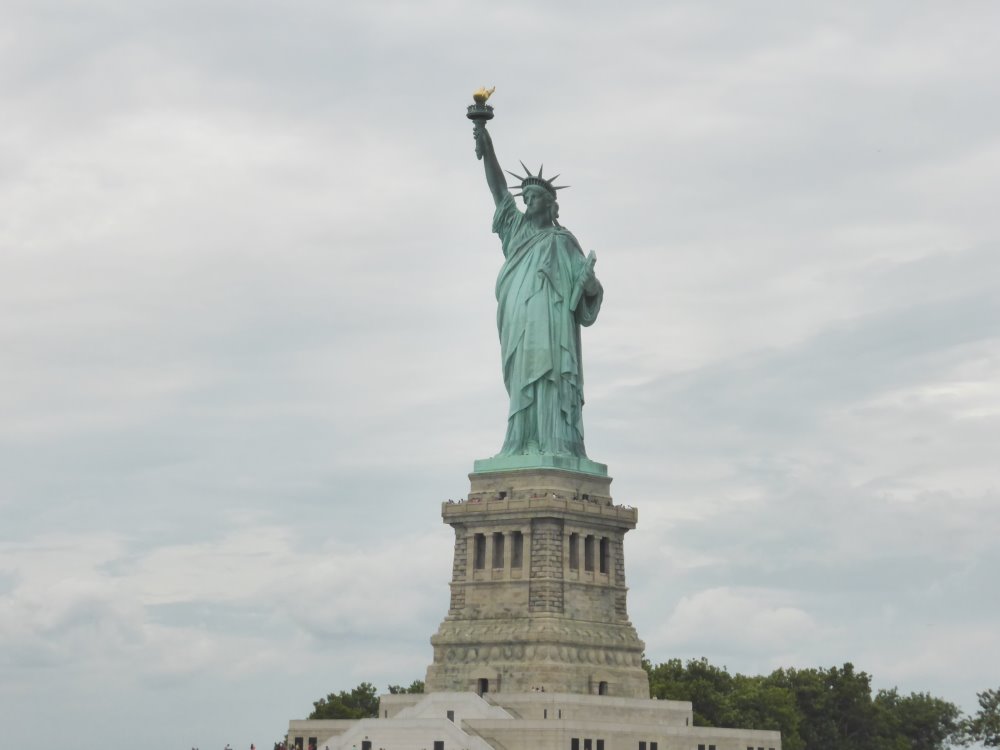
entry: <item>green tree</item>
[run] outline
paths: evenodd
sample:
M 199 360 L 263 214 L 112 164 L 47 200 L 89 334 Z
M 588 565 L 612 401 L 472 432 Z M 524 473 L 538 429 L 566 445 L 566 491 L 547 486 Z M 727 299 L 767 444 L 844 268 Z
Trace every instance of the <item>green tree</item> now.
M 878 730 L 877 713 L 871 701 L 870 676 L 864 672 L 856 672 L 852 664 L 846 662 L 841 668 L 833 667 L 828 669 L 776 670 L 767 679 L 767 683 L 785 688 L 792 692 L 800 717 L 800 733 L 806 750 L 824 750 L 829 747 L 844 750 L 872 750 L 877 746 Z
M 730 675 L 725 668 L 716 667 L 703 658 L 682 663 L 678 658 L 655 666 L 645 660 L 643 664 L 649 674 L 651 695 L 661 699 L 689 701 L 693 704 L 695 726 L 742 727 L 758 729 L 776 729 L 782 731 L 783 750 L 803 750 L 804 746 L 798 730 L 799 714 L 792 692 L 785 686 L 767 683 L 766 678 Z
M 349 692 L 330 693 L 327 697 L 314 702 L 314 711 L 307 717 L 311 719 L 356 719 L 377 717 L 379 704 L 375 686 L 367 682 L 364 682 Z
M 1000 689 L 995 690 L 988 690 L 977 694 L 979 708 L 975 714 L 962 723 L 966 744 L 978 742 L 988 747 L 1000 747 Z
M 813 669 L 780 669 L 765 677 L 733 675 L 703 659 L 682 662 L 676 659 L 657 665 L 643 661 L 650 678 L 651 694 L 658 698 L 693 702 L 695 725 L 781 730 L 783 750 L 943 750 L 962 737 L 961 728 L 973 726 L 973 722 L 961 722 L 959 709 L 953 704 L 920 692 L 901 697 L 897 690 L 880 690 L 873 698 L 870 675 L 847 663 L 840 667 Z M 1000 718 L 1000 690 L 981 695 L 982 719 L 976 726 L 982 733 L 974 735 L 981 742 L 1000 733 L 986 734 L 981 730 L 989 726 L 989 717 Z
M 940 750 L 959 740 L 961 724 L 960 719 L 961 712 L 956 705 L 925 693 L 912 693 L 907 696 L 900 696 L 894 687 L 890 690 L 879 690 L 873 701 L 878 716 L 880 733 L 880 746 L 890 750 Z
M 651 696 L 661 699 L 691 701 L 694 707 L 694 725 L 699 726 L 722 726 L 726 710 L 727 697 L 732 689 L 732 678 L 726 670 L 710 664 L 706 658 L 688 661 L 685 666 L 678 658 L 655 666 L 644 660 L 650 680 Z
M 423 681 L 419 680 L 414 680 L 407 688 L 399 685 L 388 685 L 388 690 L 390 694 L 423 694 L 425 686 Z
M 728 708 L 722 726 L 739 727 L 767 730 L 779 730 L 782 734 L 782 746 L 784 750 L 803 750 L 804 742 L 799 731 L 800 715 L 793 693 L 786 688 L 769 682 L 767 678 L 757 676 L 749 677 L 737 674 L 733 677 L 732 692 L 728 701 Z

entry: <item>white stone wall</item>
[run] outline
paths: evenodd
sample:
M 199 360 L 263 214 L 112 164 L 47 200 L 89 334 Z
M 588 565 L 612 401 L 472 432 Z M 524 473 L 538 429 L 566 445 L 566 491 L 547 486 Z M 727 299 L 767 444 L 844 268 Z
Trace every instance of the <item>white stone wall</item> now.
M 357 722 L 291 721 L 290 736 L 320 736 L 320 750 L 329 744 L 330 750 L 362 750 L 362 741 L 369 740 L 373 750 L 432 750 L 435 740 L 443 741 L 446 750 L 571 750 L 573 738 L 579 740 L 579 750 L 586 750 L 586 741 L 590 739 L 590 750 L 598 750 L 597 740 L 603 742 L 603 750 L 637 750 L 641 741 L 650 750 L 655 741 L 657 750 L 698 750 L 700 745 L 717 750 L 745 750 L 749 747 L 782 750 L 778 731 L 693 727 L 692 703 L 536 692 L 496 694 L 484 700 L 473 694 L 439 692 L 422 696 L 382 696 L 382 708 L 395 718 L 362 720 Z M 335 729 L 326 737 L 324 730 Z M 451 710 L 453 721 L 446 718 Z

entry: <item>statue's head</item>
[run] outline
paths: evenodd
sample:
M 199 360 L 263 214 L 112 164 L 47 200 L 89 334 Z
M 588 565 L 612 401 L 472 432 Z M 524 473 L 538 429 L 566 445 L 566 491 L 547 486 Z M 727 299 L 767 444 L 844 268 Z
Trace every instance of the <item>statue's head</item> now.
M 536 216 L 540 216 L 544 219 L 544 223 L 558 225 L 559 206 L 555 196 L 541 186 L 529 185 L 522 190 L 522 196 L 525 206 L 525 215 L 530 219 Z
M 548 220 L 544 223 L 550 223 L 558 226 L 558 203 L 556 197 L 556 191 L 567 186 L 556 186 L 552 184 L 558 175 L 550 179 L 543 178 L 543 166 L 540 167 L 537 175 L 533 175 L 521 161 L 522 166 L 526 172 L 526 176 L 521 176 L 508 171 L 507 172 L 520 181 L 519 187 L 526 206 L 525 214 L 530 218 L 536 215 L 543 215 Z M 544 207 L 545 214 L 540 214 Z

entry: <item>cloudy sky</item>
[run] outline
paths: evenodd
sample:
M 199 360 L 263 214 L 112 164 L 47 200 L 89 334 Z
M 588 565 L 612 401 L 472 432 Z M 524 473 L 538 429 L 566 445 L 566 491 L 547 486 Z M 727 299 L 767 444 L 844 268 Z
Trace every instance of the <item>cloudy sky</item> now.
M 0 8 L 0 674 L 0 721 L 6 746 L 97 748 L 122 740 L 149 748 L 267 747 L 328 691 L 421 678 L 432 654 L 427 640 L 447 611 L 452 532 L 440 522 L 440 501 L 464 495 L 472 462 L 500 448 L 506 410 L 491 296 L 501 250 L 490 230 L 492 204 L 463 111 L 475 87 L 496 84 L 493 135 L 502 164 L 562 172 L 561 219 L 595 253 L 606 296 L 600 320 L 585 332 L 588 454 L 609 465 L 616 501 L 640 508 L 640 525 L 626 540 L 631 616 L 653 662 L 703 656 L 743 673 L 854 662 L 881 686 L 928 692 L 972 709 L 976 692 L 1000 684 L 1000 210 L 999 4 L 991 2 L 422 2 L 5 1 Z

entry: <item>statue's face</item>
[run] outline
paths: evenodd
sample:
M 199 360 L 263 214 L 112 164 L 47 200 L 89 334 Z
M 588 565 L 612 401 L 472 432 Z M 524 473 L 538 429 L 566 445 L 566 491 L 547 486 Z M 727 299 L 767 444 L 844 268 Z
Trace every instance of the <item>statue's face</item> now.
M 551 203 L 551 199 L 547 192 L 542 188 L 534 186 L 529 186 L 523 190 L 523 198 L 525 205 L 525 216 L 530 219 L 536 216 L 548 217 Z

